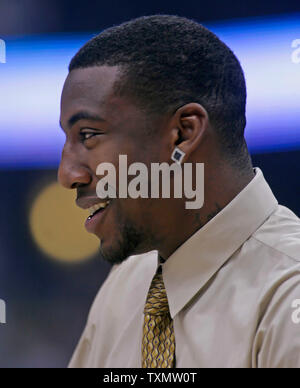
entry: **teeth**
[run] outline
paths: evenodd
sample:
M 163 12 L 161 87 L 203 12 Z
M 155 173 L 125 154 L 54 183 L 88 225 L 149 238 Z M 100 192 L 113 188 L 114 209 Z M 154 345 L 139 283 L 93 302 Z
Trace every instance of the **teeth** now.
M 110 202 L 109 200 L 103 203 L 100 203 L 93 206 L 88 209 L 90 216 L 92 216 L 97 210 L 105 208 Z

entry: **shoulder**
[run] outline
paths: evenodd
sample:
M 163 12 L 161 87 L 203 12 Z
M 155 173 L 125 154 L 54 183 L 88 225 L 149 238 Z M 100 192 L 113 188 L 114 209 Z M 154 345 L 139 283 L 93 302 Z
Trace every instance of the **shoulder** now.
M 267 220 L 252 236 L 252 238 L 267 250 L 275 257 L 282 257 L 289 258 L 291 263 L 294 262 L 294 264 L 299 263 L 300 265 L 300 219 L 291 210 L 284 206 L 279 205 L 276 210 Z

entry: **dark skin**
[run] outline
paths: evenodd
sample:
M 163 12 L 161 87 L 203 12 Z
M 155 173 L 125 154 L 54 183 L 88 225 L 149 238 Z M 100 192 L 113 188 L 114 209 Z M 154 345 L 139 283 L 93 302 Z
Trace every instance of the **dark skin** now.
M 58 179 L 64 187 L 77 190 L 77 204 L 86 208 L 90 198 L 96 198 L 96 186 L 100 177 L 96 175 L 96 169 L 99 163 L 106 162 L 112 163 L 118 172 L 119 154 L 127 155 L 129 165 L 134 162 L 143 162 L 150 168 L 151 162 L 171 162 L 171 154 L 176 146 L 186 153 L 183 162 L 205 163 L 204 207 L 195 210 L 185 209 L 186 198 L 154 199 L 112 199 L 94 233 L 101 239 L 101 251 L 104 258 L 112 263 L 121 262 L 131 255 L 157 250 L 162 258 L 167 259 L 176 249 L 231 201 L 255 176 L 251 167 L 247 173 L 240 174 L 224 160 L 216 134 L 210 123 L 207 111 L 198 103 L 189 103 L 179 108 L 176 112 L 153 118 L 149 118 L 129 96 L 115 96 L 113 89 L 114 83 L 118 78 L 121 71 L 120 67 L 97 66 L 88 68 L 73 70 L 67 77 L 63 90 L 61 102 L 61 125 L 65 132 L 66 138 L 58 173 Z

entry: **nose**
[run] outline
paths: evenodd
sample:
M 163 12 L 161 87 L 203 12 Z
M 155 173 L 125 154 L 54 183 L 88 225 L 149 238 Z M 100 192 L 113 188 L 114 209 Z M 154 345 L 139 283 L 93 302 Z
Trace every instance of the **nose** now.
M 74 189 L 80 186 L 89 184 L 92 180 L 92 176 L 88 167 L 80 160 L 80 156 L 74 152 L 69 148 L 69 149 L 65 146 L 63 150 L 59 167 L 57 177 L 60 184 L 64 187 L 70 189 Z

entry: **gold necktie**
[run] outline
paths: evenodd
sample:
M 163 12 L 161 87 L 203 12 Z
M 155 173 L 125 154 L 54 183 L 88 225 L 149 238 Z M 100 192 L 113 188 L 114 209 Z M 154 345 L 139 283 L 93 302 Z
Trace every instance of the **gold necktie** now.
M 168 302 L 161 271 L 161 267 L 159 267 L 152 281 L 148 294 L 144 310 L 144 321 L 142 347 L 142 368 L 171 368 L 175 367 L 175 339 L 173 326 L 173 322 L 170 315 Z

